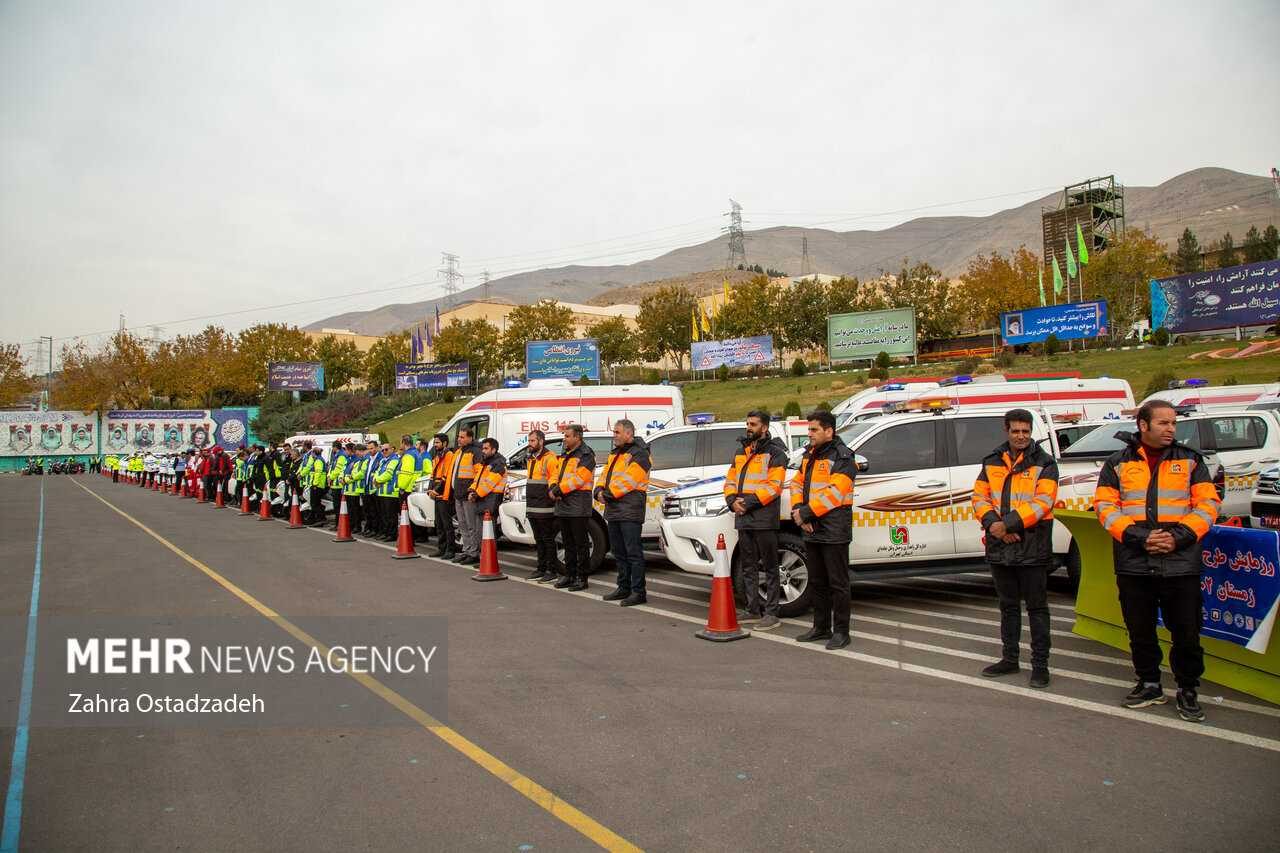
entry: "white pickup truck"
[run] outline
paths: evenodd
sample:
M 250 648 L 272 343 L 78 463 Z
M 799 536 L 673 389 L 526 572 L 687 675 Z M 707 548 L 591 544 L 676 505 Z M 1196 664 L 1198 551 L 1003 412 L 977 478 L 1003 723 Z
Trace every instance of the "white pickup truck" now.
M 972 518 L 971 493 L 983 458 L 1004 441 L 1003 411 L 950 411 L 904 414 L 853 423 L 839 433 L 856 455 L 861 471 L 855 481 L 850 560 L 854 578 L 874 579 L 901 575 L 969 571 L 984 555 L 981 526 Z M 681 570 L 711 575 L 717 538 L 723 534 L 740 595 L 737 567 L 737 535 L 722 496 L 723 475 L 670 493 L 664 503 L 660 542 L 665 556 Z M 1130 421 L 1103 426 L 1074 443 L 1071 455 L 1059 458 L 1059 508 L 1090 509 L 1101 462 L 1121 445 L 1114 432 L 1133 428 Z M 788 517 L 789 495 L 785 490 L 779 505 L 781 521 L 782 615 L 791 616 L 805 612 L 811 605 L 802 539 Z M 1079 579 L 1079 556 L 1064 525 L 1054 524 L 1054 554 L 1073 582 Z M 1036 414 L 1032 436 L 1057 458 L 1057 441 L 1042 418 Z M 1221 494 L 1225 472 L 1211 452 L 1207 455 Z M 1190 419 L 1178 428 L 1180 438 L 1201 429 Z M 799 452 L 790 460 L 793 468 L 798 465 Z M 1092 446 L 1085 443 L 1098 434 Z

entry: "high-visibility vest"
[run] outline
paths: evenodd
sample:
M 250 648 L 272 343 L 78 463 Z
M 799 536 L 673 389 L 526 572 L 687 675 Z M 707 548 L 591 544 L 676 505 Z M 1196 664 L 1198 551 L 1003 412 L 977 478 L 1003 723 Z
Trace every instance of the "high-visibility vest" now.
M 380 465 L 379 470 L 374 476 L 378 496 L 391 497 L 396 496 L 396 471 L 399 461 L 399 454 L 393 453 L 383 459 Z
M 344 476 L 344 493 L 351 496 L 364 495 L 364 476 L 369 464 L 369 458 L 357 456 L 353 459 Z
M 326 486 L 327 476 L 326 464 L 322 458 L 313 455 L 310 470 L 311 486 L 314 488 L 323 488 Z
M 407 492 L 412 490 L 417 478 L 417 456 L 411 451 L 401 453 L 397 466 L 396 487 L 400 492 Z
M 343 453 L 338 453 L 333 460 L 329 468 L 328 475 L 328 486 L 331 488 L 338 488 L 342 483 L 348 463 L 348 457 Z

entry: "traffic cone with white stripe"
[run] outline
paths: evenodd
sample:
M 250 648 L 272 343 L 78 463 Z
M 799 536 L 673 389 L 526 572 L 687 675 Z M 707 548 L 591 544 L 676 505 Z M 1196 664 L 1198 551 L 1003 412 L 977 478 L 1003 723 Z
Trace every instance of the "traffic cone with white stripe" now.
M 249 488 L 247 484 L 241 486 L 242 497 L 239 515 L 242 516 L 247 516 L 252 514 L 249 495 Z
M 477 574 L 473 575 L 471 579 L 477 581 L 494 581 L 507 579 L 506 575 L 501 572 L 498 565 L 496 543 L 492 517 L 490 513 L 486 511 L 483 518 L 482 527 L 482 537 L 480 553 L 480 561 Z
M 290 517 L 288 529 L 303 529 L 305 526 L 302 521 L 300 505 L 298 499 L 297 492 L 291 489 L 291 494 Z M 265 500 L 265 494 L 263 499 Z
M 394 559 L 409 559 L 422 557 L 414 549 L 412 529 L 407 510 L 407 499 L 403 499 L 400 510 L 396 553 L 392 555 Z
M 207 503 L 203 478 L 197 478 L 198 492 L 198 503 Z
M 224 488 L 222 483 L 219 481 L 215 488 L 215 502 L 214 504 L 215 508 L 225 508 L 224 493 Z
M 695 632 L 695 636 L 711 641 L 725 642 L 749 637 L 749 632 L 743 631 L 738 624 L 735 605 L 730 568 L 723 534 L 719 534 L 714 557 L 714 574 L 712 583 L 709 613 L 706 628 Z
M 259 499 L 259 520 L 264 520 L 268 521 L 273 520 L 270 511 L 270 501 L 266 492 L 263 492 Z
M 337 523 L 337 532 L 336 537 L 331 541 L 338 542 L 352 542 L 356 541 L 351 534 L 350 521 L 345 492 L 340 497 L 339 513 Z

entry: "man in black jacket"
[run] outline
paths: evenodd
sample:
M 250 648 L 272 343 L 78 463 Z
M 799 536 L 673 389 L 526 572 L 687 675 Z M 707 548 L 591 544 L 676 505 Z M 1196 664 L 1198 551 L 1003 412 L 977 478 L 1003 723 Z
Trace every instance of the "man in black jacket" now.
M 651 465 L 648 447 L 642 438 L 635 435 L 634 423 L 628 419 L 618 419 L 613 428 L 613 448 L 594 488 L 594 498 L 604 504 L 611 549 L 618 567 L 616 589 L 602 597 L 607 601 L 619 601 L 623 607 L 646 603 L 645 566 L 642 545 L 642 529 L 646 511 L 648 482 Z
M 581 425 L 568 425 L 564 427 L 563 451 L 558 458 L 556 482 L 549 487 L 550 497 L 556 501 L 555 516 L 558 521 L 565 549 L 564 576 L 555 582 L 555 588 L 583 591 L 588 587 L 587 577 L 591 571 L 588 523 L 591 516 L 595 461 L 594 451 L 583 441 Z
M 984 459 L 973 490 L 972 509 L 984 532 L 986 554 L 999 600 L 1001 620 L 1002 659 L 982 669 L 983 676 L 992 677 L 1018 672 L 1021 631 L 1021 600 L 1026 602 L 1030 625 L 1032 673 L 1029 686 L 1042 689 L 1049 685 L 1050 616 L 1047 598 L 1047 577 L 1052 568 L 1052 512 L 1057 498 L 1058 472 L 1056 462 L 1032 439 L 1033 416 L 1023 408 L 1008 411 L 1003 419 L 1007 440 Z
M 1099 521 L 1113 538 L 1114 566 L 1123 617 L 1129 636 L 1137 683 L 1121 704 L 1130 709 L 1165 703 L 1159 667 L 1163 655 L 1156 635 L 1157 617 L 1161 616 L 1172 640 L 1169 662 L 1179 689 L 1175 700 L 1181 719 L 1198 723 L 1206 718 L 1196 693 L 1204 665 L 1199 636 L 1203 606 L 1200 588 L 1201 556 L 1200 541 L 1216 520 L 1222 504 L 1201 454 L 1176 441 L 1176 409 L 1166 400 L 1150 400 L 1137 413 L 1138 432 L 1118 434 L 1128 445 L 1108 458 L 1101 468 L 1094 499 Z
M 780 578 L 778 540 L 780 517 L 777 501 L 783 489 L 787 460 L 786 446 L 780 439 L 769 436 L 770 415 L 757 409 L 747 415 L 745 435 L 739 440 L 742 446 L 729 467 L 724 486 L 725 503 L 735 515 L 734 524 L 739 536 L 740 558 L 747 614 L 743 621 L 753 623 L 753 630 L 771 630 L 779 625 Z M 765 601 L 761 603 L 758 578 L 759 571 L 765 575 Z
M 852 536 L 852 494 L 856 468 L 853 453 L 834 432 L 835 422 L 831 412 L 818 410 L 808 414 L 809 444 L 790 486 L 793 521 L 802 531 L 806 549 L 806 560 L 814 595 L 813 628 L 796 638 L 799 643 L 827 640 L 826 649 L 835 650 L 849 646 L 850 612 L 849 546 Z

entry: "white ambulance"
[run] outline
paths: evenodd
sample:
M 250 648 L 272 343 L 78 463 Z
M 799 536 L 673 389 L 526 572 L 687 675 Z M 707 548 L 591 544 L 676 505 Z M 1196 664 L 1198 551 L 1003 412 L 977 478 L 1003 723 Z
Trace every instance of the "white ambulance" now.
M 939 382 L 935 380 L 922 380 L 916 379 L 891 382 L 862 389 L 834 407 L 832 411 L 838 422 L 845 422 L 880 416 L 884 411 L 886 405 L 904 401 L 922 392 L 939 389 Z
M 1242 409 L 1260 399 L 1280 394 L 1280 383 L 1218 386 L 1210 386 L 1207 380 L 1191 378 L 1173 382 L 1169 389 L 1149 395 L 1142 402 L 1153 399 L 1162 399 L 1178 407 L 1195 407 L 1203 411 L 1231 409 Z
M 1089 379 L 1081 378 L 1011 379 L 999 374 L 984 375 L 959 375 L 942 380 L 936 390 L 918 392 L 896 406 L 908 410 L 941 402 L 958 410 L 1026 408 L 1046 416 L 1067 415 L 1086 420 L 1094 420 L 1114 416 L 1134 407 L 1134 397 L 1128 382 L 1122 379 L 1103 378 Z

